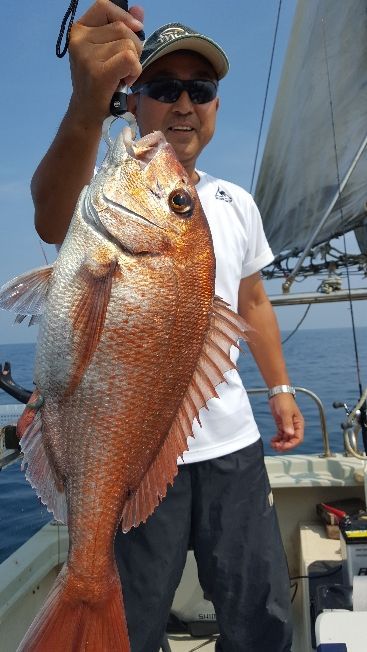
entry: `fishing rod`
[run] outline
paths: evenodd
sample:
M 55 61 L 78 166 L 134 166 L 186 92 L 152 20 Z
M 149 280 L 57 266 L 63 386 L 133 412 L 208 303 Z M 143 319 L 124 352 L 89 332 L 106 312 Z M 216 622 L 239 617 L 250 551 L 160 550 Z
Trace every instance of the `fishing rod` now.
M 56 53 L 57 57 L 61 58 L 67 53 L 70 38 L 70 34 L 79 0 L 71 0 L 67 10 L 62 21 L 59 34 L 56 45 Z M 121 83 L 118 87 L 112 97 L 110 105 L 110 112 L 113 117 L 122 117 L 127 111 L 127 98 L 129 87 L 125 84 Z M 114 4 L 127 12 L 128 10 L 128 0 L 109 0 Z M 145 41 L 145 35 L 143 30 L 140 30 L 137 35 L 141 41 Z M 65 45 L 61 51 L 61 47 L 63 38 L 66 30 Z
M 10 362 L 5 362 L 3 367 L 0 363 L 0 388 L 7 393 L 20 402 L 25 404 L 29 401 L 32 391 L 26 389 L 14 381 L 11 374 L 11 367 Z
M 125 84 L 120 84 L 119 86 L 113 95 L 110 105 L 110 112 L 112 116 L 119 117 L 123 115 L 127 112 L 127 98 L 129 87 Z M 128 0 L 111 0 L 113 3 L 128 12 Z M 142 30 L 137 33 L 137 35 L 141 41 L 145 41 L 145 35 Z

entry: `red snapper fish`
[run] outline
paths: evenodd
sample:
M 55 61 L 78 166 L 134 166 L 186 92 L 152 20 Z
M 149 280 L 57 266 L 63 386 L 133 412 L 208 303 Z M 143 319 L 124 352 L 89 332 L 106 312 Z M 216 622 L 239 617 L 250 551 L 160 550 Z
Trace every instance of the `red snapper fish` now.
M 187 448 L 187 439 L 192 433 L 192 424 L 210 398 L 217 396 L 215 387 L 224 380 L 224 372 L 234 367 L 229 355 L 231 346 L 244 336 L 245 324 L 214 292 L 215 260 L 210 231 L 194 186 L 160 131 L 133 142 L 129 128 L 124 129 L 111 147 L 98 173 L 81 193 L 68 232 L 55 264 L 13 278 L 0 291 L 0 306 L 40 321 L 34 378 L 36 389 L 19 425 L 27 478 L 57 520 L 68 523 L 70 539 L 68 558 L 45 603 L 17 649 L 26 652 L 130 652 L 120 581 L 114 559 L 113 542 L 120 522 L 125 531 L 145 521 L 163 499 L 177 472 L 177 459 Z

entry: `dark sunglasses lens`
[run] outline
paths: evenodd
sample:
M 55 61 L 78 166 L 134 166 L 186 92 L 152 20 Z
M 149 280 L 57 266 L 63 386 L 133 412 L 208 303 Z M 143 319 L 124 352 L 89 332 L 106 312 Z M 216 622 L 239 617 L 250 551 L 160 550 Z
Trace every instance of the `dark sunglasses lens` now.
M 191 80 L 184 82 L 180 80 L 170 79 L 165 80 L 160 80 L 149 82 L 141 88 L 141 92 L 143 92 L 153 99 L 166 103 L 172 103 L 176 102 L 184 90 L 188 91 L 191 101 L 195 104 L 202 104 L 211 101 L 216 97 L 217 91 L 217 87 L 215 83 L 209 80 Z
M 216 96 L 217 89 L 215 84 L 208 80 L 193 80 L 188 88 L 189 93 L 191 101 L 195 104 L 199 104 L 206 103 L 213 100 Z
M 154 81 L 148 84 L 147 83 L 149 97 L 161 102 L 168 103 L 174 103 L 178 99 L 181 92 L 182 92 L 182 88 L 179 82 L 175 80 L 164 80 L 160 81 Z

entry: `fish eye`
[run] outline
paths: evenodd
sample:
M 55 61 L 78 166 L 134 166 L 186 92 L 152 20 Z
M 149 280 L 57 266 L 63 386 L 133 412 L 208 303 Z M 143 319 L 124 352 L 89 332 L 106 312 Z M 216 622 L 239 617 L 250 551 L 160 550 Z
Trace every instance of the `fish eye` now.
M 194 201 L 189 192 L 184 189 L 174 189 L 170 194 L 168 200 L 169 205 L 170 209 L 179 215 L 183 217 L 191 217 L 193 211 L 194 205 Z

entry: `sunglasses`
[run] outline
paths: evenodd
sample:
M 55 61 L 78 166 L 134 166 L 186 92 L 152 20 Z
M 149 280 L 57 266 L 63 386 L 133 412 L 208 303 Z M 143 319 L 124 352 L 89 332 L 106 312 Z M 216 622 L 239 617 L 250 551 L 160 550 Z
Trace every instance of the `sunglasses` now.
M 142 94 L 163 103 L 173 103 L 177 101 L 184 90 L 189 94 L 190 99 L 193 104 L 203 104 L 211 101 L 216 98 L 218 85 L 213 80 L 203 80 L 197 79 L 191 80 L 169 79 L 164 79 L 160 80 L 154 80 L 132 88 L 133 92 Z

